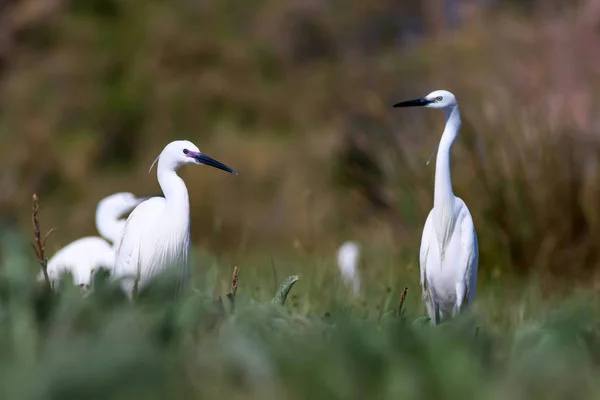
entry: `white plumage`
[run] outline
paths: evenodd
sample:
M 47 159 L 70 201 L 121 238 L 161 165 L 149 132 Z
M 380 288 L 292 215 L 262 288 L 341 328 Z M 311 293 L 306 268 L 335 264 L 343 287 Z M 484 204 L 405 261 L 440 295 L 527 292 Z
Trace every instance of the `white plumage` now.
M 450 171 L 450 154 L 452 146 L 458 135 L 461 125 L 460 112 L 454 95 L 446 90 L 435 91 L 420 99 L 407 101 L 396 104 L 395 107 L 421 106 L 444 110 L 446 117 L 446 125 L 439 144 L 436 162 L 434 198 L 434 205 L 426 221 L 421 241 L 420 256 L 421 283 L 424 301 L 430 318 L 433 324 L 455 316 L 464 308 L 473 302 L 476 286 L 478 263 L 478 243 L 472 217 L 465 203 L 453 194 Z
M 358 270 L 358 266 L 360 255 L 360 248 L 359 244 L 353 241 L 346 241 L 339 248 L 337 256 L 337 262 L 341 274 L 342 280 L 346 286 L 352 289 L 354 295 L 357 295 L 360 291 L 361 282 Z
M 201 153 L 195 145 L 188 141 L 174 141 L 166 146 L 157 159 L 157 179 L 165 197 L 151 198 L 137 206 L 128 218 L 120 240 L 116 246 L 115 261 L 112 278 L 120 280 L 122 289 L 132 298 L 137 280 L 137 289 L 142 289 L 158 274 L 171 267 L 179 269 L 178 273 L 180 278 L 179 293 L 183 290 L 189 278 L 188 254 L 190 245 L 190 213 L 188 192 L 185 183 L 177 174 L 178 169 L 185 164 L 209 165 L 236 174 L 231 168 Z
M 146 198 L 136 198 L 132 193 L 116 193 L 101 200 L 98 204 L 95 217 L 96 227 L 102 237 L 85 237 L 72 242 L 61 249 L 48 261 L 48 274 L 56 290 L 61 275 L 67 271 L 71 272 L 74 285 L 89 287 L 93 273 L 100 267 L 112 270 L 114 262 L 114 254 L 113 243 L 118 239 L 125 224 L 125 219 L 120 219 Z M 39 272 L 38 280 L 44 280 L 43 272 Z

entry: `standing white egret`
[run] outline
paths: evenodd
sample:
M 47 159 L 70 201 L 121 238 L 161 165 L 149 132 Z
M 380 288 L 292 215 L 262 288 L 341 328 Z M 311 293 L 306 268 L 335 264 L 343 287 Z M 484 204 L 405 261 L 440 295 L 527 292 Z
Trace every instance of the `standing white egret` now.
M 185 183 L 177 174 L 178 169 L 185 164 L 207 165 L 238 175 L 231 168 L 201 153 L 193 143 L 183 140 L 172 142 L 166 146 L 151 167 L 158 161 L 157 176 L 164 197 L 152 197 L 136 207 L 128 218 L 119 243 L 116 247 L 115 262 L 112 278 L 121 280 L 121 287 L 131 298 L 136 288 L 140 289 L 149 283 L 153 277 L 171 267 L 180 269 L 178 273 L 180 278 L 178 292 L 182 292 L 189 278 L 188 254 L 190 245 L 190 210 L 188 193 Z
M 422 98 L 398 103 L 393 107 L 404 107 L 419 106 L 444 110 L 446 118 L 446 125 L 440 141 L 436 160 L 434 198 L 434 205 L 427 218 L 423 232 L 420 251 L 420 266 L 423 297 L 431 322 L 436 324 L 445 319 L 456 316 L 463 308 L 470 305 L 474 298 L 476 286 L 478 263 L 478 242 L 472 217 L 465 203 L 453 194 L 450 170 L 450 154 L 452 146 L 458 135 L 461 125 L 460 113 L 455 96 L 448 91 L 437 90 Z
M 67 271 L 71 272 L 74 284 L 86 288 L 90 286 L 92 274 L 102 266 L 110 271 L 114 264 L 114 252 L 113 245 L 118 239 L 125 224 L 124 216 L 147 198 L 139 198 L 130 193 L 123 192 L 114 194 L 103 199 L 97 205 L 95 218 L 96 228 L 102 237 L 84 237 L 70 243 L 61 249 L 48 261 L 47 272 L 56 289 L 61 275 Z M 45 279 L 41 271 L 38 275 L 38 280 Z
M 360 255 L 360 248 L 359 244 L 353 241 L 345 241 L 340 247 L 337 254 L 337 261 L 341 274 L 342 279 L 345 285 L 352 288 L 354 295 L 358 295 L 361 283 L 358 270 L 358 266 Z

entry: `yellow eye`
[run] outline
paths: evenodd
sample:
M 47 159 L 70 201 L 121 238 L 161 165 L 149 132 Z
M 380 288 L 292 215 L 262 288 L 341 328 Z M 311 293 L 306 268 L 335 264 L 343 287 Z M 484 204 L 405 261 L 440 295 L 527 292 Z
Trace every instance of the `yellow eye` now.
M 437 102 L 438 100 L 438 102 L 443 100 L 443 97 L 442 96 L 438 96 L 436 99 Z

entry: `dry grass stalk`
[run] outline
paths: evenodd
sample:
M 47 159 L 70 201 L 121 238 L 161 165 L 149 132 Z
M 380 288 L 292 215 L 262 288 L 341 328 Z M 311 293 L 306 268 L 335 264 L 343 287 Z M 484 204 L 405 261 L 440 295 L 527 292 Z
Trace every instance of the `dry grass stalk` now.
M 226 295 L 229 300 L 230 300 L 231 304 L 231 309 L 232 313 L 234 311 L 235 297 L 237 290 L 238 286 L 239 274 L 239 269 L 236 265 L 234 268 L 232 281 L 231 288 L 231 292 Z
M 407 287 L 403 287 L 405 288 L 402 290 L 398 306 L 397 310 L 397 314 L 398 316 L 402 316 L 403 310 L 403 305 L 405 301 L 408 289 Z
M 231 290 L 231 293 L 234 297 L 236 294 L 238 286 L 239 273 L 239 269 L 236 265 L 234 268 L 233 275 Z
M 41 266 L 45 281 L 48 289 L 52 290 L 52 284 L 49 278 L 47 270 L 47 264 L 48 260 L 45 254 L 45 249 L 47 240 L 50 234 L 55 231 L 55 228 L 50 229 L 44 236 L 42 240 L 41 236 L 41 232 L 38 218 L 39 204 L 37 194 L 33 194 L 32 203 L 32 218 L 34 233 L 34 242 L 32 245 L 37 259 Z

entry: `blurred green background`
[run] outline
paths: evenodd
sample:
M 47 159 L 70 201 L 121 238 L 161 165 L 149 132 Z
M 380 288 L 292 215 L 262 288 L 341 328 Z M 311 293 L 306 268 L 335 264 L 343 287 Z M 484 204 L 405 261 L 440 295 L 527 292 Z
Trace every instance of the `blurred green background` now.
M 257 251 L 280 252 L 301 248 L 305 252 L 330 253 L 345 238 L 354 238 L 376 247 L 416 253 L 424 220 L 432 205 L 434 165 L 424 165 L 442 132 L 444 116 L 431 110 L 392 110 L 394 102 L 423 95 L 437 88 L 455 92 L 465 121 L 452 161 L 455 192 L 470 206 L 480 238 L 482 274 L 539 271 L 546 276 L 582 278 L 594 283 L 599 260 L 600 221 L 598 108 L 593 98 L 600 88 L 599 1 L 537 1 L 429 0 L 409 2 L 374 0 L 368 2 L 269 0 L 184 1 L 110 0 L 24 0 L 3 2 L 0 18 L 0 207 L 3 223 L 26 232 L 30 229 L 30 197 L 35 191 L 40 196 L 43 226 L 59 228 L 48 245 L 51 252 L 79 236 L 95 234 L 93 217 L 98 200 L 120 190 L 146 196 L 160 193 L 154 172 L 147 174 L 151 163 L 169 141 L 186 138 L 194 142 L 203 151 L 240 172 L 237 178 L 209 168 L 184 168 L 181 172 L 190 190 L 193 243 L 215 254 L 243 254 Z

